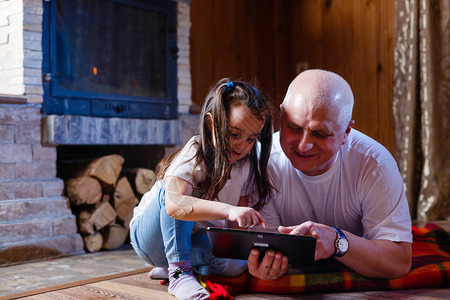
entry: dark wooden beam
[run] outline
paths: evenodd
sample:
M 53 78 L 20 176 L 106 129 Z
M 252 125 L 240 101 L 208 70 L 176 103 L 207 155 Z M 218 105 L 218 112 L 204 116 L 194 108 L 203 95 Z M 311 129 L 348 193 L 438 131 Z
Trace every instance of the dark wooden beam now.
M 27 103 L 26 98 L 27 97 L 16 95 L 12 95 L 0 94 L 0 104 L 23 104 Z

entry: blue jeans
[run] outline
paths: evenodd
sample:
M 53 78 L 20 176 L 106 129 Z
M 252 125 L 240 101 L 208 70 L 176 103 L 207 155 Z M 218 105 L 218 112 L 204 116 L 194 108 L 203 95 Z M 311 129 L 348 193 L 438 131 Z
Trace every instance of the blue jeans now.
M 168 263 L 172 263 L 184 261 L 190 261 L 194 269 L 200 275 L 215 274 L 232 277 L 237 276 L 246 270 L 247 266 L 246 261 L 217 258 L 213 256 L 210 244 L 208 239 L 206 233 L 200 233 L 192 234 L 192 231 L 194 222 L 178 220 L 173 218 L 168 215 L 165 207 L 165 193 L 164 188 L 161 188 L 155 199 L 153 199 L 144 212 L 134 222 L 130 228 L 130 234 L 131 244 L 136 252 L 141 258 L 152 266 L 161 267 L 168 267 Z

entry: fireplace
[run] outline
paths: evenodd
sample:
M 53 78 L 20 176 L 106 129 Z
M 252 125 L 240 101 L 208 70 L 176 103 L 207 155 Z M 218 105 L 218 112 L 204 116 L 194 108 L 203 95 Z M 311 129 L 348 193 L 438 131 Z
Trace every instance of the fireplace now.
M 0 46 L 0 61 L 8 70 L 0 86 L 0 213 L 0 266 L 54 257 L 83 253 L 83 241 L 77 232 L 76 223 L 65 196 L 61 163 L 70 160 L 85 160 L 95 157 L 116 153 L 125 157 L 124 168 L 142 167 L 152 169 L 164 154 L 182 144 L 195 130 L 198 116 L 189 114 L 191 103 L 191 82 L 189 54 L 190 0 L 126 0 L 108 1 L 54 0 L 34 1 L 10 1 L 0 16 L 0 21 L 8 37 Z M 160 45 L 146 50 L 146 56 L 153 57 L 153 63 L 139 58 L 142 53 L 132 51 L 120 42 L 136 31 L 117 28 L 118 23 L 125 28 L 129 20 L 153 29 L 146 30 L 137 35 L 136 48 L 149 46 L 141 41 L 150 33 L 162 34 L 153 45 Z M 81 4 L 98 14 L 88 22 L 91 29 L 99 18 L 105 23 L 115 25 L 102 36 L 85 26 L 75 26 L 73 15 L 81 14 L 83 7 L 71 6 L 74 10 L 59 5 Z M 95 40 L 96 51 L 79 52 L 90 46 L 86 41 L 74 44 L 73 40 L 86 35 Z M 154 21 L 138 22 L 139 14 L 155 16 Z M 51 21 L 63 27 L 62 20 L 74 28 L 52 27 Z M 128 14 L 119 14 L 119 21 L 113 21 L 118 9 Z M 58 44 L 65 46 L 60 54 L 56 52 Z M 124 32 L 114 32 L 114 38 L 106 35 L 112 30 Z M 108 64 L 112 60 L 121 61 L 115 64 Z M 163 25 L 164 30 L 154 29 Z M 91 57 L 91 53 L 97 53 L 97 57 Z M 98 55 L 100 46 L 103 51 Z
M 132 1 L 120 0 L 55 0 L 44 2 L 43 31 L 43 60 L 44 114 L 81 115 L 97 117 L 115 117 L 173 119 L 177 119 L 176 62 L 178 49 L 176 43 L 176 2 L 164 0 L 136 0 Z

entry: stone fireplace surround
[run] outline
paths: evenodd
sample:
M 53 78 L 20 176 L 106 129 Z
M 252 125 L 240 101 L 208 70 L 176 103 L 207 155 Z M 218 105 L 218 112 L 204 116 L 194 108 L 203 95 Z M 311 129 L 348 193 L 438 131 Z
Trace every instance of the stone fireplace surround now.
M 64 196 L 64 183 L 57 175 L 58 145 L 82 145 L 88 147 L 95 145 L 121 145 L 125 147 L 132 145 L 149 145 L 149 159 L 152 159 L 152 145 L 157 149 L 177 146 L 183 143 L 195 130 L 197 117 L 188 113 L 191 103 L 191 84 L 189 58 L 190 0 L 177 0 L 177 47 L 179 48 L 177 65 L 178 120 L 103 118 L 76 116 L 42 115 L 43 94 L 42 81 L 42 0 L 0 0 L 0 266 L 8 265 L 47 258 L 84 253 L 82 238 L 77 232 L 75 219 Z

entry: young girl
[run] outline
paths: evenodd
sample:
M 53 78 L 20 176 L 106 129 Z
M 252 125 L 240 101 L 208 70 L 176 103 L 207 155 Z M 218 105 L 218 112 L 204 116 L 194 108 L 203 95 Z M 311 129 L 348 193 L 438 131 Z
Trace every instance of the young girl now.
M 179 299 L 206 299 L 210 295 L 198 282 L 192 271 L 193 266 L 198 274 L 213 273 L 228 276 L 236 276 L 245 271 L 247 261 L 239 261 L 215 258 L 212 254 L 208 240 L 204 229 L 209 226 L 225 227 L 227 221 L 241 227 L 266 226 L 265 221 L 257 211 L 265 205 L 272 187 L 269 181 L 266 169 L 272 141 L 272 120 L 267 98 L 264 93 L 245 82 L 222 79 L 210 91 L 203 106 L 200 118 L 199 134 L 191 138 L 183 148 L 163 159 L 158 166 L 158 180 L 149 192 L 144 195 L 139 205 L 135 208 L 133 218 L 130 224 L 131 243 L 140 257 L 154 266 L 168 268 L 169 284 L 169 292 Z M 260 200 L 251 208 L 248 202 L 250 191 L 257 191 Z M 257 149 L 256 141 L 260 141 L 261 147 Z

